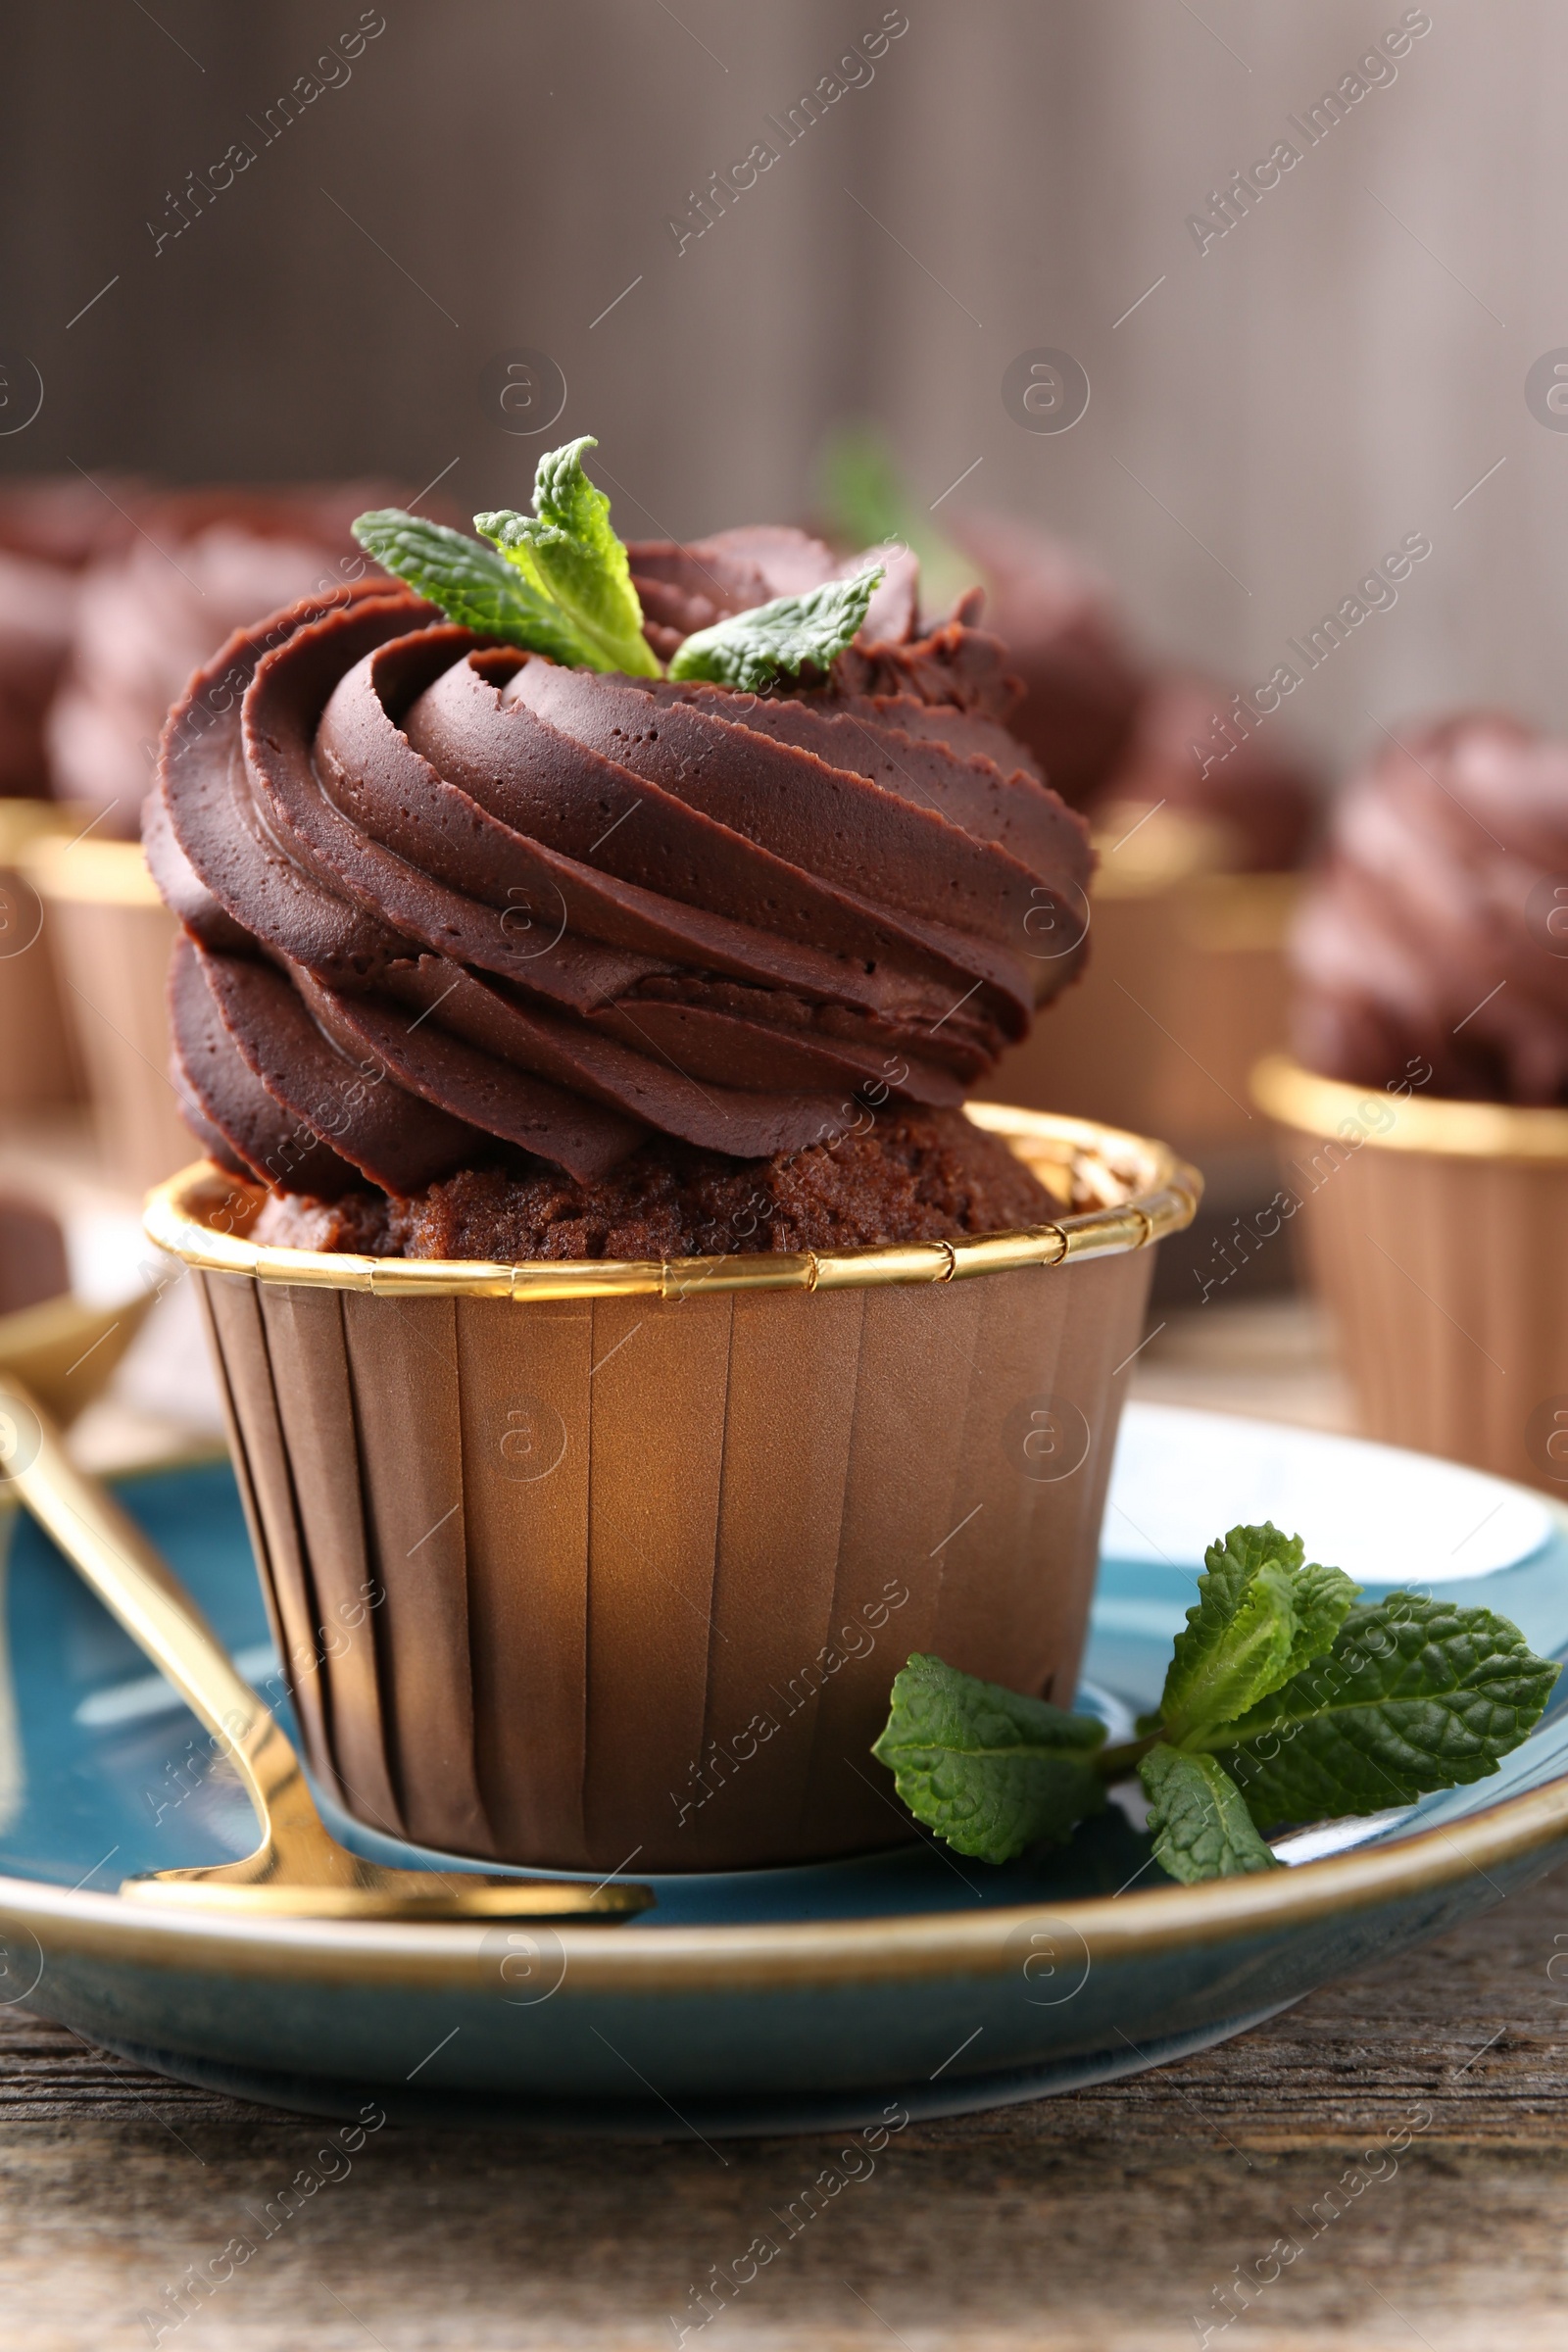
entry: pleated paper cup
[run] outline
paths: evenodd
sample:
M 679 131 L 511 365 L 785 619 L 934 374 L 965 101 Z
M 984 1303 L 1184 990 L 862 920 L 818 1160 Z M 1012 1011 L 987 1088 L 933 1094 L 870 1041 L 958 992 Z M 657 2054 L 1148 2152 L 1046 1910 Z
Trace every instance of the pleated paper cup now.
M 1248 1083 L 1258 1058 L 1283 1044 L 1287 1027 L 1286 939 L 1300 885 L 1297 874 L 1219 872 L 1209 833 L 1192 820 L 1160 812 L 1148 819 L 1120 844 L 1103 838 L 1089 911 L 1093 953 L 1083 977 L 1067 990 L 1022 1045 L 1005 1054 L 984 1093 L 1038 1109 L 1056 1108 L 1136 1131 L 1171 1137 L 1180 1151 L 1200 1156 L 1264 1148 L 1267 1124 L 1252 1111 Z
M 62 998 L 63 991 L 46 937 L 44 904 L 25 870 L 27 857 L 53 836 L 68 836 L 90 818 L 58 803 L 0 799 L 0 1112 L 48 1112 L 79 1098 L 82 1084 Z
M 472 1857 L 594 1871 L 685 1871 L 800 1862 L 886 1846 L 913 1834 L 869 1747 L 885 1720 L 892 1678 L 914 1649 L 1024 1690 L 1070 1699 L 1086 1630 L 1102 1513 L 1128 1364 L 1138 1346 L 1154 1241 L 1192 1217 L 1199 1180 L 1162 1147 L 1067 1119 L 982 1107 L 978 1123 L 1004 1135 L 1063 1201 L 1103 1201 L 1034 1229 L 952 1244 L 668 1261 L 491 1264 L 366 1258 L 257 1247 L 244 1237 L 265 1196 L 201 1165 L 153 1195 L 148 1234 L 198 1269 L 230 1415 L 234 1456 L 310 1765 L 328 1795 L 366 1825 Z
M 1342 1084 L 1275 1055 L 1254 1072 L 1254 1098 L 1283 1130 L 1283 1188 L 1316 1286 L 1329 1304 L 1366 1435 L 1454 1458 L 1568 1495 L 1568 1110 L 1458 1101 Z
M 177 924 L 158 894 L 138 843 L 87 839 L 70 843 L 44 840 L 26 857 L 24 874 L 43 902 L 48 942 L 91 1100 L 104 1168 L 113 1180 L 138 1196 L 188 1161 L 190 1137 L 171 1076 L 167 980 Z

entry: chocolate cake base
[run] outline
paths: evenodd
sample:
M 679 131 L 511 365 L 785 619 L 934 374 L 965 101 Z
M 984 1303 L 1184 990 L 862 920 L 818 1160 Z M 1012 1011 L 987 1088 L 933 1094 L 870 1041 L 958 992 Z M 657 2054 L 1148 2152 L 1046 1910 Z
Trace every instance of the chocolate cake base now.
M 661 1137 L 596 1183 L 579 1183 L 521 1154 L 455 1174 L 409 1199 L 367 1190 L 327 1203 L 285 1193 L 268 1202 L 251 1238 L 273 1246 L 375 1255 L 514 1262 L 528 1259 L 656 1259 L 744 1251 L 835 1250 L 958 1238 L 1044 1223 L 1061 1206 L 999 1138 L 977 1129 L 957 1110 L 922 1110 L 883 1114 L 864 1132 L 766 1159 L 737 1160 Z

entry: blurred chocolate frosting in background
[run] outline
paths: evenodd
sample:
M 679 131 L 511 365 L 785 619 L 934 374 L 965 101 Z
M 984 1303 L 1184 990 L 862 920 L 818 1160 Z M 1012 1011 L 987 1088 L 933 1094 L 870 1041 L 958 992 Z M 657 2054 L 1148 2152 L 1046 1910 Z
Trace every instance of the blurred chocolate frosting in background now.
M 1141 672 L 1122 627 L 1109 584 L 1082 553 L 1026 522 L 973 508 L 950 515 L 945 532 L 970 562 L 987 593 L 983 624 L 1002 638 L 1024 688 L 1023 700 L 1008 723 L 1033 754 L 1053 787 L 1072 806 L 1086 808 L 1108 779 L 1130 739 L 1142 682 Z
M 1319 797 L 1312 774 L 1292 743 L 1287 720 L 1265 734 L 1259 714 L 1243 715 L 1244 701 L 1202 674 L 1150 660 L 1129 635 L 1110 582 L 1089 552 L 1017 515 L 974 506 L 923 511 L 880 428 L 850 424 L 830 435 L 820 456 L 821 501 L 830 531 L 841 547 L 881 540 L 919 558 L 924 619 L 959 612 L 1000 638 L 1023 692 L 1008 721 L 1051 786 L 1104 833 L 1122 834 L 1150 809 L 1168 809 L 1182 834 L 1181 859 L 1230 871 L 1289 871 L 1301 863 L 1315 829 Z
M 47 795 L 49 770 L 45 731 L 48 709 L 63 676 L 73 641 L 78 599 L 77 573 L 95 556 L 123 542 L 132 527 L 115 502 L 135 494 L 133 485 L 118 481 L 102 492 L 83 477 L 40 477 L 0 484 L 0 797 L 40 797 Z
M 76 585 L 68 664 L 46 724 L 54 794 L 106 811 L 97 835 L 134 837 L 165 718 L 191 674 L 236 629 L 307 594 L 327 592 L 374 570 L 352 541 L 352 519 L 365 509 L 396 502 L 397 493 L 382 482 L 363 482 L 266 489 L 220 485 L 179 493 L 126 494 L 122 526 L 87 564 Z
M 1337 808 L 1327 858 L 1302 910 L 1292 945 L 1294 1050 L 1307 1068 L 1350 1082 L 1380 1087 L 1404 1074 L 1413 1057 L 1430 1064 L 1433 1094 L 1537 1105 L 1568 1102 L 1568 747 L 1502 713 L 1459 713 L 1390 743 L 1348 787 Z
M 1229 872 L 1288 872 L 1302 864 L 1316 832 L 1322 801 L 1313 770 L 1288 735 L 1275 736 L 1254 723 L 1244 733 L 1231 713 L 1237 698 L 1212 678 L 1175 669 L 1154 674 L 1143 689 L 1126 752 L 1088 811 L 1100 831 L 1120 836 L 1146 811 L 1161 809 L 1204 827 L 1209 835 L 1208 861 Z M 1216 719 L 1228 722 L 1234 741 L 1216 733 Z

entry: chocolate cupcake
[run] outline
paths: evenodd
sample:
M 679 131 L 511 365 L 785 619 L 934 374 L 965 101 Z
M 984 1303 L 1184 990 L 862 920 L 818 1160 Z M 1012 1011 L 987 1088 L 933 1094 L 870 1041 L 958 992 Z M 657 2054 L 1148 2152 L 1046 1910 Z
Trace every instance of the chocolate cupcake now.
M 78 472 L 64 475 L 13 475 L 0 482 L 0 549 L 67 572 L 78 572 L 91 562 L 128 543 L 136 533 L 132 514 L 151 496 L 145 482 L 117 474 L 90 478 Z
M 116 478 L 111 490 L 79 477 L 16 477 L 0 485 L 0 796 L 42 798 L 50 791 L 45 715 L 64 674 L 73 644 L 78 605 L 78 574 L 95 558 L 122 546 L 134 533 L 122 504 L 142 496 L 138 486 Z
M 907 1834 L 866 1753 L 895 1669 L 928 1638 L 964 1665 L 1065 1695 L 1076 1670 L 1125 1354 L 1135 1346 L 1152 1238 L 1190 1215 L 1192 1197 L 1158 1149 L 1060 1122 L 964 1115 L 963 1096 L 1077 963 L 1034 958 L 1039 928 L 1063 925 L 1088 880 L 1088 835 L 1005 733 L 1010 687 L 999 645 L 961 620 L 916 634 L 911 594 L 786 530 L 621 551 L 574 447 L 543 462 L 534 515 L 477 518 L 503 556 L 393 515 L 366 518 L 366 544 L 434 597 L 368 587 L 288 611 L 236 636 L 171 713 L 147 828 L 149 861 L 185 930 L 171 983 L 178 1082 L 216 1163 L 154 1198 L 149 1230 L 201 1266 L 254 1525 L 314 1770 L 345 1811 L 452 1851 L 596 1869 L 718 1867 L 853 1851 Z M 361 1586 L 377 1613 L 339 1659 L 318 1639 Z
M 1410 743 L 1390 743 L 1340 802 L 1329 852 L 1294 939 L 1294 1050 L 1304 1066 L 1350 1083 L 1382 1087 L 1415 1060 L 1429 1066 L 1432 1095 L 1527 1105 L 1568 1104 L 1568 748 L 1499 713 L 1467 713 L 1416 732 Z
M 1374 1434 L 1462 1458 L 1561 1491 L 1568 1411 L 1568 1345 L 1559 1300 L 1568 1266 L 1563 1240 L 1568 1187 L 1568 748 L 1503 714 L 1462 713 L 1390 743 L 1347 789 L 1293 942 L 1295 1061 L 1275 1060 L 1259 1074 L 1259 1099 L 1293 1137 L 1290 1200 L 1302 1217 L 1316 1277 L 1334 1308 L 1366 1426 Z

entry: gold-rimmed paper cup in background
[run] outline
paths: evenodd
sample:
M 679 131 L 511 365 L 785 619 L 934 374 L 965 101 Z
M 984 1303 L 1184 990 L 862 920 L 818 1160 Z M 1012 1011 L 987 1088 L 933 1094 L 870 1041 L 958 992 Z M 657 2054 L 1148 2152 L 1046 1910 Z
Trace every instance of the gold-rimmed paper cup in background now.
M 93 1105 L 105 1174 L 127 1191 L 139 1195 L 189 1161 L 190 1138 L 169 1071 L 170 1038 L 166 992 L 169 963 L 178 925 L 158 895 L 139 844 L 87 838 L 72 842 L 40 840 L 24 858 L 24 876 L 43 903 L 48 943 Z
M 1223 871 L 1224 840 L 1216 829 L 1175 811 L 1127 809 L 1128 834 L 1097 836 L 1098 868 L 1091 895 L 1092 955 L 1085 970 L 1021 1045 L 1005 1054 L 981 1095 L 1169 1137 L 1179 1151 L 1202 1159 L 1228 1152 L 1267 1153 L 1269 1135 L 1250 1102 L 1249 1084 L 1253 1065 L 1286 1038 L 1288 990 L 1284 947 L 1300 887 L 1295 873 Z
M 44 905 L 25 869 L 27 858 L 48 840 L 65 838 L 90 820 L 90 812 L 79 812 L 61 804 L 0 798 L 0 1112 L 48 1112 L 81 1097 L 81 1079 L 57 970 L 46 937 Z
M 1284 1056 L 1271 1056 L 1253 1074 L 1254 1099 L 1280 1127 L 1285 1152 L 1282 1183 L 1315 1286 L 1329 1305 L 1365 1435 L 1464 1461 L 1568 1496 L 1568 1111 L 1428 1097 L 1413 1083 L 1403 1091 L 1354 1086 L 1319 1076 Z
M 151 1239 L 198 1268 L 230 1416 L 235 1460 L 309 1762 L 327 1795 L 367 1825 L 449 1851 L 550 1867 L 684 1871 L 799 1862 L 896 1844 L 912 1831 L 870 1754 L 895 1671 L 917 1649 L 1015 1688 L 1070 1698 L 1083 1642 L 1116 1427 L 1157 1238 L 1191 1219 L 1200 1180 L 1163 1147 L 1075 1121 L 983 1105 L 973 1114 L 1037 1169 L 1064 1209 L 1055 1223 L 973 1242 L 656 1262 L 472 1263 L 372 1259 L 256 1247 L 245 1237 L 264 1197 L 203 1164 L 155 1193 L 146 1212 Z

